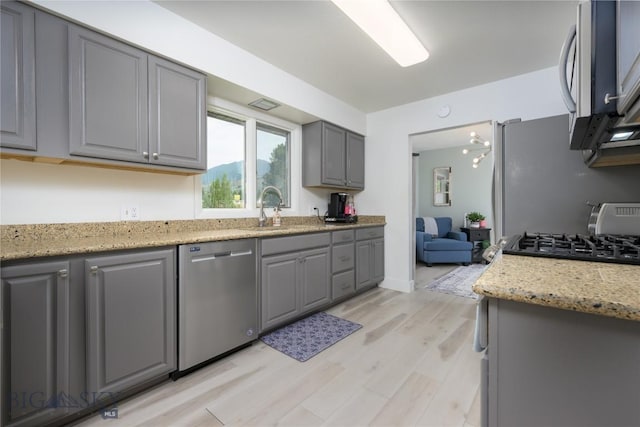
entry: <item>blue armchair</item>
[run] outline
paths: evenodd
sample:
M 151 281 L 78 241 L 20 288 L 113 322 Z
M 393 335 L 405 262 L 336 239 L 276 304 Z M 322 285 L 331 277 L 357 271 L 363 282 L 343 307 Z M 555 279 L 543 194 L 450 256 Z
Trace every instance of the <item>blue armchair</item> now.
M 449 217 L 436 217 L 435 221 L 437 225 L 437 235 L 433 235 L 425 232 L 425 226 L 423 218 L 416 218 L 416 255 L 418 260 L 424 262 L 429 267 L 436 263 L 461 263 L 468 266 L 471 262 L 473 244 L 467 240 L 466 234 L 462 232 L 451 231 L 452 225 L 452 219 Z

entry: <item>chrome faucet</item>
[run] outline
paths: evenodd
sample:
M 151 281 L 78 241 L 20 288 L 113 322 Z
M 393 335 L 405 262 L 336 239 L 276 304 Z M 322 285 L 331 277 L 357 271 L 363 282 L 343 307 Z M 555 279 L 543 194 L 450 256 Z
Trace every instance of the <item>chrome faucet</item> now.
M 264 227 L 267 219 L 266 213 L 265 215 L 264 210 L 264 197 L 268 190 L 269 191 L 274 192 L 278 196 L 280 200 L 277 206 L 278 208 L 283 202 L 283 198 L 282 194 L 279 189 L 273 186 L 267 186 L 263 188 L 260 198 L 257 200 L 260 205 L 259 227 Z

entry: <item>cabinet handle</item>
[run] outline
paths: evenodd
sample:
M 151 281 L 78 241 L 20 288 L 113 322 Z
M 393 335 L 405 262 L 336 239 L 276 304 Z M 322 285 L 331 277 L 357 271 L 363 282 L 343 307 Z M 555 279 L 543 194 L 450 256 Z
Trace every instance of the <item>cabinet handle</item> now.
M 99 267 L 97 266 L 91 266 L 90 269 L 91 274 L 97 274 L 98 270 L 99 270 Z
M 58 271 L 58 276 L 62 278 L 64 278 L 68 277 L 68 270 L 66 269 L 62 269 Z
M 153 153 L 152 155 L 154 160 L 158 160 L 159 156 L 158 153 Z
M 149 153 L 145 151 L 143 153 L 143 158 L 148 159 L 149 157 Z
M 348 256 L 341 256 L 339 259 L 340 261 L 345 262 L 350 260 L 352 258 Z
M 607 104 L 608 104 L 613 100 L 624 98 L 626 95 L 627 94 L 623 94 L 615 96 L 614 96 L 608 93 L 606 93 L 604 99 L 604 103 Z

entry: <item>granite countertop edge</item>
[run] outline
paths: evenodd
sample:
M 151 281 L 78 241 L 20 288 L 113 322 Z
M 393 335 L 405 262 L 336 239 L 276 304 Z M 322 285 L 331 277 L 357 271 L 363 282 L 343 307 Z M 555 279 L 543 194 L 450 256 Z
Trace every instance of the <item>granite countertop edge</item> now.
M 12 225 L 3 225 L 0 253 L 0 262 L 30 258 L 80 254 L 142 248 L 170 246 L 184 244 L 252 238 L 263 238 L 354 229 L 387 225 L 383 217 L 365 217 L 363 221 L 354 224 L 326 225 L 322 223 L 295 223 L 279 227 L 269 226 L 261 229 L 250 222 L 229 221 L 230 228 L 225 228 L 224 220 L 216 229 L 200 229 L 203 225 L 200 221 L 208 220 L 183 220 L 179 226 L 170 227 L 169 221 L 161 222 L 150 222 L 146 231 L 144 225 L 127 223 L 134 228 L 123 228 L 123 222 L 103 223 L 69 224 L 58 238 L 38 232 L 50 227 L 62 229 L 62 224 Z M 85 228 L 92 230 L 85 232 Z
M 488 297 L 603 316 L 635 321 L 640 321 L 640 266 L 619 264 L 563 260 L 552 260 L 512 255 L 497 257 L 473 285 L 473 292 Z M 587 271 L 583 276 L 576 276 L 569 266 L 574 265 Z M 536 272 L 533 276 L 526 268 L 516 268 L 523 264 L 532 264 Z M 618 281 L 614 284 L 607 278 L 607 274 L 601 274 L 605 271 L 611 275 L 617 275 Z

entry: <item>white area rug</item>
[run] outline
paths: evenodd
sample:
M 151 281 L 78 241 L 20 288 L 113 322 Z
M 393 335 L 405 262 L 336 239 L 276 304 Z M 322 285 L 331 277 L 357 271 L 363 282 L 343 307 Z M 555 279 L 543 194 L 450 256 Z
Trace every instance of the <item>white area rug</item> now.
M 472 264 L 468 266 L 461 266 L 428 284 L 422 288 L 426 289 L 456 295 L 469 298 L 477 298 L 477 294 L 472 291 L 472 285 L 484 271 L 489 266 L 484 264 Z

